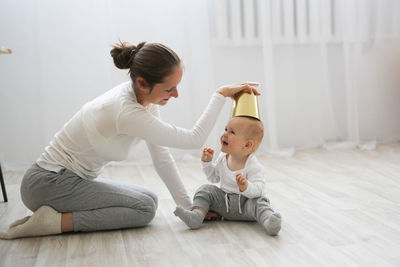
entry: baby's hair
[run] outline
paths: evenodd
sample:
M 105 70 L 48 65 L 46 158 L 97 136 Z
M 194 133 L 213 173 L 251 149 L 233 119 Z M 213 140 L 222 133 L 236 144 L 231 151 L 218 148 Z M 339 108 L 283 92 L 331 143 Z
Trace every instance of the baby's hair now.
M 244 130 L 244 134 L 247 139 L 252 139 L 254 142 L 254 147 L 253 152 L 255 152 L 258 148 L 262 141 L 264 134 L 264 127 L 262 121 L 257 119 L 257 118 L 246 116 L 241 116 L 239 117 L 247 118 L 248 124 L 245 128 Z

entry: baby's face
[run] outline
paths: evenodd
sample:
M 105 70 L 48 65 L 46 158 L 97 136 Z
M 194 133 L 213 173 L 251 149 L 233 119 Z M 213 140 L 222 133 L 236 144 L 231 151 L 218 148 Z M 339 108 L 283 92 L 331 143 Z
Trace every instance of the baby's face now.
M 221 151 L 230 154 L 244 155 L 247 153 L 244 149 L 247 139 L 244 135 L 244 127 L 246 127 L 246 118 L 239 117 L 235 117 L 230 120 L 225 128 L 225 130 L 220 139 L 221 143 Z

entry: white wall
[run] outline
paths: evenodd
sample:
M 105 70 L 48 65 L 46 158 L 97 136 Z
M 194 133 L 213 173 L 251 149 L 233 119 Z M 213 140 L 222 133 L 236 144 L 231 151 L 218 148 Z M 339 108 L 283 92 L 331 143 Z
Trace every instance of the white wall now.
M 266 58 L 265 44 L 258 42 L 242 45 L 222 44 L 215 41 L 215 20 L 210 18 L 214 13 L 213 1 L 157 0 L 79 1 L 29 0 L 2 0 L 0 6 L 0 43 L 14 50 L 12 55 L 0 55 L 0 158 L 6 168 L 27 167 L 37 158 L 53 136 L 62 126 L 84 103 L 129 78 L 126 72 L 115 68 L 109 55 L 110 45 L 119 39 L 136 43 L 144 40 L 164 43 L 176 51 L 181 57 L 185 66 L 184 76 L 179 89 L 180 97 L 162 108 L 162 118 L 181 127 L 190 127 L 199 116 L 217 87 L 227 83 L 246 81 L 261 81 L 260 107 L 266 130 L 262 151 L 273 151 L 272 146 L 280 149 L 317 147 L 329 142 L 354 141 L 351 136 L 356 135 L 360 142 L 374 140 L 381 142 L 400 140 L 400 80 L 398 75 L 400 67 L 399 35 L 391 39 L 380 38 L 380 43 L 362 43 L 360 53 L 351 56 L 351 65 L 349 71 L 343 43 L 337 42 L 326 45 L 325 63 L 321 58 L 321 48 L 318 44 L 272 45 L 273 58 Z M 206 144 L 217 148 L 219 136 L 229 116 L 231 102 L 229 100 Z M 149 160 L 146 148 L 142 143 L 131 152 L 129 160 L 140 162 Z M 198 151 L 172 150 L 177 159 L 189 152 L 198 155 Z M 349 78 L 356 89 L 349 95 Z M 266 62 L 270 61 L 274 71 L 270 72 Z M 273 110 L 268 97 L 273 95 Z
M 136 43 L 145 40 L 151 42 L 161 42 L 173 48 L 181 57 L 185 65 L 185 75 L 179 89 L 180 98 L 164 108 L 163 118 L 184 127 L 189 127 L 205 106 L 214 89 L 207 10 L 207 3 L 176 0 L 170 1 L 155 0 L 147 1 L 89 1 L 11 0 L 1 2 L 0 15 L 0 44 L 9 47 L 13 50 L 13 54 L 0 56 L 0 122 L 1 144 L 0 157 L 5 167 L 14 168 L 31 164 L 40 154 L 52 137 L 73 114 L 86 102 L 121 82 L 130 79 L 126 71 L 116 69 L 109 54 L 110 45 L 119 39 Z M 182 104 L 176 103 L 185 103 L 190 112 L 182 112 Z M 146 152 L 143 145 L 136 150 Z M 136 153 L 136 158 L 142 157 L 142 153 Z

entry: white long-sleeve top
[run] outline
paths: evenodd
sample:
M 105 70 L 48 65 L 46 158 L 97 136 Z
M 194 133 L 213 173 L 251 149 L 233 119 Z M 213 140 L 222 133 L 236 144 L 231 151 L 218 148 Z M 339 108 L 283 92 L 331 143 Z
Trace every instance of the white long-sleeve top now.
M 229 193 L 234 193 L 242 195 L 248 198 L 254 198 L 261 197 L 264 193 L 265 180 L 264 175 L 264 168 L 259 162 L 254 154 L 250 154 L 243 169 L 232 171 L 228 168 L 226 157 L 227 157 L 227 153 L 221 152 L 215 162 L 201 162 L 203 170 L 207 177 L 207 180 L 212 183 L 216 183 L 220 182 L 220 187 L 224 192 Z M 248 186 L 246 190 L 241 193 L 236 181 L 236 175 L 240 173 L 247 178 L 248 182 Z
M 63 168 L 69 169 L 84 179 L 92 179 L 98 176 L 104 166 L 111 161 L 120 161 L 126 158 L 132 146 L 141 140 L 145 140 L 149 149 L 156 170 L 170 192 L 176 203 L 185 207 L 191 207 L 191 201 L 181 180 L 181 176 L 167 147 L 184 148 L 200 148 L 206 139 L 215 123 L 217 116 L 225 103 L 225 99 L 220 93 L 214 93 L 207 107 L 199 119 L 191 129 L 186 129 L 174 126 L 161 120 L 158 105 L 149 104 L 145 107 L 138 103 L 131 82 L 124 82 L 84 105 L 63 127 L 54 137 L 37 161 L 39 166 L 50 171 L 58 172 Z

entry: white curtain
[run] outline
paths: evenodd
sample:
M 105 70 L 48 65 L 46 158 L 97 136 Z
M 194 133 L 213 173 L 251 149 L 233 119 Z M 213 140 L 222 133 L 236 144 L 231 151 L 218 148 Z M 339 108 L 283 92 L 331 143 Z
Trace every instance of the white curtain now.
M 174 49 L 183 59 L 185 67 L 184 76 L 179 89 L 180 97 L 162 108 L 162 119 L 183 127 L 190 127 L 199 116 L 217 87 L 232 82 L 261 81 L 259 102 L 266 133 L 260 152 L 292 154 L 295 150 L 323 146 L 327 148 L 358 145 L 364 148 L 373 148 L 375 143 L 400 140 L 400 66 L 399 35 L 400 31 L 399 0 L 212 0 L 206 1 L 168 0 L 91 0 L 87 1 L 35 0 L 2 0 L 0 4 L 0 44 L 13 49 L 13 55 L 0 55 L 0 162 L 6 169 L 28 167 L 40 154 L 53 136 L 83 104 L 129 78 L 126 71 L 115 69 L 109 54 L 110 45 L 119 39 L 136 43 L 144 40 L 164 43 Z M 205 145 L 219 149 L 219 137 L 229 117 L 232 102 L 228 101 Z M 128 162 L 149 162 L 149 155 L 144 144 L 139 144 L 129 156 Z M 199 156 L 200 152 L 172 149 L 175 159 L 181 159 L 186 155 Z
M 213 22 L 216 26 L 213 33 L 217 54 L 226 54 L 216 58 L 217 69 L 229 66 L 225 71 L 224 81 L 230 77 L 258 79 L 262 82 L 261 90 L 263 94 L 259 98 L 261 111 L 266 130 L 263 150 L 271 153 L 286 154 L 293 154 L 295 150 L 321 146 L 329 148 L 358 146 L 363 149 L 373 149 L 376 143 L 390 142 L 400 140 L 400 37 L 400 2 L 393 0 L 258 0 L 249 1 L 239 0 L 222 0 L 210 3 L 215 9 Z

